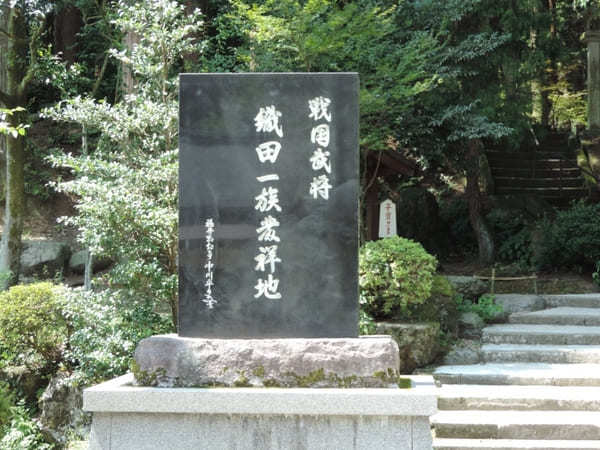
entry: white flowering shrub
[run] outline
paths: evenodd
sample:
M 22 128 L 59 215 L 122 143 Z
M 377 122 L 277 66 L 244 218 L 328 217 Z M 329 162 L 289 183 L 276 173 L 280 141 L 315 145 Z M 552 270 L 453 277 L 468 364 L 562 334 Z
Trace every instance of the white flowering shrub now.
M 170 321 L 163 318 L 155 312 L 153 302 L 144 297 L 133 302 L 131 298 L 123 298 L 116 290 L 106 290 L 99 292 L 86 291 L 82 289 L 66 289 L 63 313 L 68 321 L 72 332 L 69 338 L 69 343 L 64 353 L 64 360 L 72 371 L 72 379 L 82 385 L 88 385 L 124 374 L 129 368 L 134 351 L 139 341 L 148 336 L 167 332 L 171 326 Z
M 62 219 L 65 223 L 78 229 L 80 242 L 96 256 L 110 258 L 117 263 L 104 282 L 108 287 L 139 302 L 150 301 L 163 310 L 167 307 L 175 325 L 177 320 L 177 297 L 178 293 L 177 256 L 178 135 L 177 68 L 182 55 L 202 51 L 195 36 L 202 25 L 198 12 L 188 13 L 178 2 L 163 0 L 142 0 L 131 6 L 121 4 L 114 24 L 124 33 L 133 32 L 139 37 L 139 43 L 129 50 L 113 50 L 111 54 L 132 69 L 135 91 L 113 105 L 89 98 L 75 97 L 44 113 L 55 120 L 75 122 L 98 140 L 87 155 L 56 154 L 51 159 L 55 166 L 70 169 L 73 179 L 54 183 L 55 189 L 73 196 L 78 215 Z

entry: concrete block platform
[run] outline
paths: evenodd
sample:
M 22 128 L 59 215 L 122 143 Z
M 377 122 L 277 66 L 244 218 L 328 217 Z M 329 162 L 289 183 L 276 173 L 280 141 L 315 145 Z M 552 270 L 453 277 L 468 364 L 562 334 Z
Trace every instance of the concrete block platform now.
M 84 390 L 84 410 L 94 413 L 89 450 L 145 450 L 228 449 L 292 450 L 297 449 L 397 449 L 430 450 L 432 446 L 429 417 L 437 411 L 437 387 L 421 379 L 410 389 L 396 389 L 374 388 L 370 389 L 248 388 L 173 388 L 134 387 L 132 374 Z

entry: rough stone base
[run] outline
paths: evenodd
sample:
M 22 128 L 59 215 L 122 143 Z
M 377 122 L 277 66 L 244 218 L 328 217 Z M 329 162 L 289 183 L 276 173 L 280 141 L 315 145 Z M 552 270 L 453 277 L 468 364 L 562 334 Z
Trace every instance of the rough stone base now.
M 93 412 L 93 422 L 89 446 L 90 450 L 125 450 L 186 449 L 291 450 L 337 449 L 380 450 L 402 449 L 430 450 L 432 446 L 429 417 L 437 411 L 436 388 L 431 384 L 418 386 L 411 389 L 336 389 L 186 388 L 152 388 L 131 386 L 133 377 L 125 376 L 86 390 L 84 394 L 84 409 Z
M 380 334 L 391 335 L 396 342 L 399 348 L 399 352 L 401 373 L 406 374 L 412 373 L 416 368 L 423 367 L 434 361 L 439 353 L 439 340 L 440 324 L 435 322 L 427 323 L 401 323 L 381 322 L 376 324 L 376 332 Z
M 213 339 L 185 338 L 174 335 L 160 335 L 142 340 L 136 349 L 134 375 L 138 385 L 165 387 L 246 386 L 287 387 L 394 387 L 398 380 L 399 366 L 398 346 L 390 336 L 371 336 L 358 338 L 306 339 Z

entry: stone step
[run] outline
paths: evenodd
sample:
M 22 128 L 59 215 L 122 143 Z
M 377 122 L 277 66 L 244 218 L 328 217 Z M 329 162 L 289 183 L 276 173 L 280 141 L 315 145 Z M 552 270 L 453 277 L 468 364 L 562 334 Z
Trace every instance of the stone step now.
M 596 308 L 600 308 L 600 293 L 590 293 L 588 294 L 579 294 L 557 295 L 543 295 L 541 296 L 545 302 L 547 308 L 567 306 L 568 307 Z
M 490 326 L 483 329 L 482 338 L 482 343 L 499 344 L 508 343 L 517 344 L 537 344 L 560 345 L 600 345 L 600 327 L 590 326 L 579 326 L 569 325 L 565 326 L 553 325 L 508 324 Z
M 484 362 L 532 362 L 557 364 L 584 363 L 600 364 L 600 345 L 535 345 L 513 344 L 484 344 L 481 349 Z
M 542 410 L 546 411 L 559 410 L 600 411 L 600 391 L 597 387 L 539 386 L 493 386 L 492 388 L 488 385 L 445 385 L 439 390 L 438 409 L 443 410 Z
M 553 324 L 570 325 L 593 326 L 600 326 L 600 308 L 583 308 L 562 306 L 539 311 L 514 313 L 509 316 L 509 322 L 515 324 Z
M 495 411 L 478 411 L 442 411 L 432 416 L 431 421 L 435 428 L 436 437 L 443 438 L 494 439 L 537 439 L 560 440 L 600 440 L 600 412 L 572 411 L 517 411 L 513 410 Z
M 433 440 L 433 449 L 436 450 L 564 450 L 579 450 L 600 449 L 600 440 L 540 440 L 486 439 L 456 439 L 441 438 Z
M 437 368 L 433 375 L 436 380 L 444 384 L 468 384 L 491 385 L 541 385 L 564 386 L 600 386 L 600 364 L 559 364 L 537 363 L 485 363 L 487 364 L 443 366 Z

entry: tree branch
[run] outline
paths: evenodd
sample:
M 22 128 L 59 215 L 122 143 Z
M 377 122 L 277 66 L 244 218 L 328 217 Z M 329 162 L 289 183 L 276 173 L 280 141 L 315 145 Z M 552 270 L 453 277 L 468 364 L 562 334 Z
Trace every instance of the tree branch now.
M 3 35 L 9 39 L 11 39 L 13 38 L 11 34 L 7 31 L 4 29 L 0 28 L 0 35 Z
M 27 88 L 32 81 L 34 77 L 38 58 L 37 51 L 39 47 L 38 45 L 39 39 L 46 25 L 46 19 L 45 17 L 43 23 L 37 28 L 35 32 L 32 36 L 29 43 L 30 53 L 30 60 L 27 71 L 21 82 L 19 86 L 19 93 L 24 94 Z

